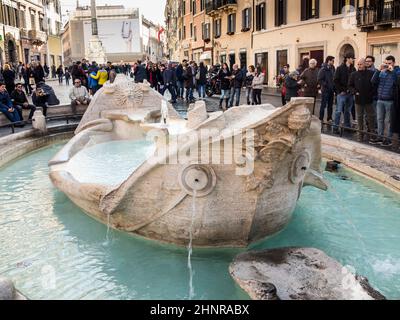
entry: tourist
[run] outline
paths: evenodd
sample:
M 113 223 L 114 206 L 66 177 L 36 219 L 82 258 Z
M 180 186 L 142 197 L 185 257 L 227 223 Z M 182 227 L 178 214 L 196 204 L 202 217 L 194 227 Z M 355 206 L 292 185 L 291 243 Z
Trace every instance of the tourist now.
M 63 83 L 64 69 L 62 65 L 60 65 L 57 69 L 56 73 L 58 77 L 59 83 L 60 84 L 62 84 Z
M 357 122 L 357 128 L 359 131 L 357 136 L 359 141 L 363 143 L 364 137 L 363 132 L 365 128 L 364 124 L 366 117 L 368 122 L 368 132 L 372 132 L 373 128 L 375 128 L 375 122 L 376 116 L 375 111 L 373 107 L 374 91 L 374 87 L 371 80 L 374 75 L 374 71 L 368 70 L 364 59 L 360 59 L 357 64 L 358 70 L 350 75 L 349 84 L 349 88 L 350 92 L 354 95 L 355 99 L 355 107 Z
M 252 83 L 252 92 L 253 98 L 252 96 L 253 104 L 256 105 L 261 105 L 261 95 L 265 78 L 265 76 L 263 72 L 258 67 L 254 75 Z
M 18 112 L 21 121 L 23 121 L 23 109 L 27 110 L 31 110 L 28 118 L 31 122 L 34 113 L 36 109 L 34 105 L 29 104 L 27 97 L 24 91 L 23 92 L 23 87 L 21 83 L 17 83 L 15 86 L 15 90 L 12 92 L 10 96 L 14 107 Z
M 79 79 L 81 82 L 81 84 L 85 86 L 85 85 L 87 82 L 87 80 L 85 72 L 82 66 L 80 61 L 77 61 L 73 66 L 71 73 L 73 82 L 75 83 L 75 80 Z
M 45 81 L 45 71 L 43 67 L 40 62 L 37 62 L 34 67 L 33 74 L 36 86 L 39 82 L 40 83 Z
M 221 83 L 221 95 L 220 99 L 219 106 L 223 111 L 227 110 L 229 106 L 230 90 L 230 81 L 231 73 L 227 64 L 228 63 L 223 63 L 222 67 L 219 71 L 218 73 L 218 77 Z M 223 101 L 225 99 L 226 104 L 227 105 L 223 106 Z
M 240 102 L 241 92 L 243 85 L 243 79 L 244 81 L 243 73 L 237 64 L 234 64 L 231 76 L 231 89 L 230 96 L 229 107 L 233 107 L 234 100 L 235 98 L 235 106 L 239 106 Z
M 163 75 L 165 70 L 165 66 L 164 64 L 160 64 L 158 67 L 157 79 L 157 83 L 159 90 L 158 90 L 161 95 L 164 95 L 165 90 L 166 90 L 165 86 L 164 79 Z
M 47 62 L 45 62 L 43 67 L 42 67 L 40 62 L 38 62 L 38 63 L 43 70 L 44 74 L 44 78 L 47 78 L 49 76 L 50 70 L 47 64 Z M 45 80 L 43 79 L 39 80 L 41 81 Z
M 2 73 L 5 85 L 6 85 L 6 88 L 9 94 L 15 89 L 15 73 L 11 68 L 9 64 L 5 64 L 4 67 L 4 69 Z
M 289 75 L 290 71 L 290 66 L 291 65 L 287 64 L 283 66 L 282 70 L 280 70 L 280 73 L 278 77 L 277 78 L 277 83 L 278 85 L 281 89 L 281 95 L 282 105 L 283 107 L 286 103 L 286 79 Z
M 301 75 L 306 69 L 310 67 L 310 58 L 307 56 L 303 57 L 303 58 L 301 66 L 300 64 L 296 71 Z
M 143 83 L 146 78 L 146 71 L 145 67 L 140 60 L 137 61 L 137 66 L 134 72 L 135 80 L 136 83 Z
M 57 78 L 57 69 L 55 65 L 53 64 L 51 67 L 51 76 L 53 79 Z
M 66 80 L 66 85 L 69 86 L 70 84 L 71 74 L 68 67 L 66 67 L 64 72 L 65 82 Z
M 206 67 L 204 64 L 204 62 L 200 62 L 200 64 L 196 74 L 196 79 L 197 89 L 199 97 L 199 99 L 205 99 L 206 96 L 205 89 L 206 84 L 207 80 L 207 72 L 208 72 Z
M 391 119 L 396 111 L 394 110 L 397 85 L 400 74 L 400 68 L 395 66 L 395 58 L 392 56 L 388 56 L 384 64 L 381 65 L 380 70 L 376 71 L 372 79 L 372 83 L 377 86 L 377 111 L 378 131 L 379 139 L 371 139 L 371 144 L 380 144 L 385 147 L 390 147 L 392 143 L 391 139 L 393 134 L 392 129 Z M 396 106 L 398 102 L 396 99 Z
M 91 71 L 88 78 L 88 82 L 89 92 L 91 96 L 94 96 L 97 90 L 98 90 L 98 86 L 97 73 L 94 69 L 93 71 Z
M 248 73 L 247 71 L 245 81 L 246 93 L 247 105 L 255 104 L 253 97 L 254 96 L 253 89 L 254 84 L 253 81 L 254 77 L 256 73 L 255 67 L 252 65 L 250 65 L 249 68 Z
M 97 82 L 97 86 L 96 91 L 103 87 L 103 85 L 107 82 L 109 74 L 108 73 L 106 69 L 105 65 L 101 65 L 100 68 L 95 75 L 91 74 L 90 76 L 91 78 L 96 80 Z
M 335 115 L 335 122 L 334 133 L 338 134 L 339 132 L 338 128 L 340 125 L 342 112 L 344 115 L 344 126 L 351 129 L 351 110 L 354 104 L 354 100 L 353 96 L 350 92 L 348 87 L 350 75 L 356 71 L 354 65 L 355 56 L 351 54 L 347 54 L 342 65 L 337 68 L 334 77 L 334 81 L 335 89 L 337 96 L 337 103 Z
M 21 120 L 21 119 L 18 112 L 16 108 L 13 107 L 13 104 L 8 93 L 6 89 L 6 86 L 4 82 L 0 82 L 0 111 L 6 116 L 9 121 L 13 123 L 22 121 Z M 22 127 L 25 125 L 21 124 L 18 124 L 17 127 Z
M 333 111 L 334 93 L 334 82 L 335 66 L 334 68 L 335 58 L 332 56 L 328 56 L 318 74 L 318 83 L 321 89 L 321 99 L 320 114 L 319 118 L 323 123 L 325 116 L 325 109 L 327 109 L 327 122 L 332 122 Z
M 173 67 L 172 63 L 168 63 L 168 67 L 164 72 L 163 76 L 163 80 L 165 85 L 165 89 L 169 91 L 171 95 L 171 99 L 170 102 L 172 103 L 176 103 L 176 82 L 177 82 L 175 69 Z
M 29 96 L 32 92 L 32 88 L 29 82 L 29 66 L 27 65 L 23 65 L 21 72 L 23 81 L 23 85 L 25 89 L 26 94 Z
M 184 84 L 186 91 L 186 101 L 187 103 L 191 103 L 194 102 L 193 91 L 194 86 L 193 75 L 193 70 L 190 64 L 185 63 L 183 68 L 183 72 Z
M 186 63 L 185 59 L 181 64 L 178 65 L 176 69 L 177 87 L 177 98 L 183 100 L 184 96 L 184 87 L 183 68 L 183 63 Z
M 71 100 L 71 107 L 73 114 L 77 114 L 77 106 L 82 105 L 89 105 L 91 100 L 90 99 L 89 93 L 87 89 L 83 86 L 81 80 L 77 78 L 74 82 L 74 86 L 72 87 L 70 91 L 69 96 Z
M 368 70 L 372 70 L 370 71 L 376 72 L 377 70 L 375 66 L 375 62 L 376 60 L 374 56 L 368 55 L 369 56 L 366 56 L 365 61 L 366 69 Z
M 309 97 L 314 98 L 314 101 L 313 114 L 314 116 L 315 110 L 315 106 L 319 88 L 318 81 L 318 76 L 319 70 L 317 67 L 318 62 L 314 59 L 310 59 L 312 60 L 309 60 L 309 67 L 306 68 L 300 76 L 300 83 L 301 85 L 304 89 L 304 97 Z
M 21 81 L 23 77 L 23 68 L 24 66 L 22 62 L 20 61 L 17 67 L 18 80 Z
M 286 103 L 290 102 L 292 98 L 298 97 L 298 92 L 300 88 L 299 81 L 299 72 L 297 71 L 293 71 L 286 77 L 285 82 L 286 91 L 285 98 Z

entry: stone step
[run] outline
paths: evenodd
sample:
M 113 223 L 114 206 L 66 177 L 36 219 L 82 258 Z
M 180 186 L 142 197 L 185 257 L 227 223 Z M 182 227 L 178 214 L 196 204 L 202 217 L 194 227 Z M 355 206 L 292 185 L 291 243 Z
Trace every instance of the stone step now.
M 47 112 L 47 117 L 51 117 L 65 115 L 70 115 L 72 114 L 72 110 L 70 104 L 63 104 L 61 105 L 53 106 L 49 106 Z M 6 125 L 10 123 L 10 122 L 5 115 L 1 112 L 0 113 L 0 126 Z M 87 107 L 87 106 L 83 105 L 79 105 L 81 106 L 77 106 L 77 112 L 78 114 L 82 114 L 86 111 Z M 29 110 L 23 110 L 23 114 L 24 120 L 27 120 L 29 116 Z

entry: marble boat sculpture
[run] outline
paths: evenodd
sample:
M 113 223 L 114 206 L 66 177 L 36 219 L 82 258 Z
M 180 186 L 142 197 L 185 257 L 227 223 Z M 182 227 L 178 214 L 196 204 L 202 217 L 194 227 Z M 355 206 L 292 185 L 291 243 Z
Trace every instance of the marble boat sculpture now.
M 54 185 L 90 216 L 117 229 L 151 239 L 181 245 L 188 245 L 191 225 L 193 229 L 193 245 L 200 247 L 226 246 L 243 247 L 280 231 L 289 223 L 303 187 L 309 185 L 322 189 L 327 188 L 320 171 L 321 153 L 320 121 L 311 115 L 314 100 L 306 98 L 298 98 L 280 109 L 270 105 L 234 107 L 226 112 L 207 113 L 204 102 L 198 102 L 189 108 L 187 120 L 181 118 L 163 98 L 146 84 L 136 84 L 120 74 L 113 83 L 107 83 L 95 96 L 82 119 L 73 137 L 49 163 L 51 179 Z M 85 170 L 70 169 L 70 163 L 82 153 L 99 144 L 142 141 L 153 141 L 150 153 L 144 158 L 125 176 L 118 181 L 99 181 L 95 179 L 81 177 Z M 129 164 L 130 160 L 119 161 L 117 156 L 125 149 L 115 155 L 116 159 L 104 172 L 119 173 L 119 165 Z M 90 166 L 101 166 L 102 158 L 94 158 Z

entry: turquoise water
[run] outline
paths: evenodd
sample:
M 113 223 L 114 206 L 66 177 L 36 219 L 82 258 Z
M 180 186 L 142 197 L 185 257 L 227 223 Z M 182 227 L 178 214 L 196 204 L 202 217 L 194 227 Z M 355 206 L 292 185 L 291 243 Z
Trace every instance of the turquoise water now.
M 33 299 L 187 299 L 189 294 L 189 273 L 187 267 L 187 249 L 159 244 L 113 230 L 110 235 L 110 242 L 106 242 L 107 227 L 91 219 L 52 186 L 48 176 L 47 162 L 62 146 L 55 145 L 48 148 L 39 150 L 5 167 L 0 170 L 0 274 L 13 278 L 20 290 Z M 340 174 L 348 176 L 349 180 L 341 180 L 338 175 L 325 173 L 332 186 L 328 193 L 311 188 L 304 189 L 292 222 L 282 233 L 255 245 L 256 249 L 285 246 L 305 246 L 320 248 L 344 264 L 353 266 L 357 272 L 368 277 L 371 283 L 390 299 L 400 298 L 400 200 L 398 195 L 347 170 L 343 170 Z M 196 299 L 248 299 L 247 295 L 236 286 L 228 272 L 228 265 L 240 250 L 233 249 L 200 250 L 195 248 L 192 259 L 194 274 L 193 282 Z
M 154 142 L 143 140 L 134 141 L 130 140 L 116 142 L 112 141 L 93 145 L 81 151 L 73 157 L 68 163 L 67 171 L 71 172 L 74 177 L 81 183 L 96 183 L 110 185 L 118 185 L 130 176 L 131 173 L 154 153 L 155 149 Z M 118 167 L 118 170 L 111 170 L 109 169 Z

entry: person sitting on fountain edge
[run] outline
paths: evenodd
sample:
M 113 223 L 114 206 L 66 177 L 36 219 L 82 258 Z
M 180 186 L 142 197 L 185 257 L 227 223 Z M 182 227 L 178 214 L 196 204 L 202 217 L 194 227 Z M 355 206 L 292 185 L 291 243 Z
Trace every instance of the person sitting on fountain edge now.
M 71 100 L 71 106 L 73 114 L 76 114 L 78 105 L 89 105 L 91 100 L 90 101 L 90 96 L 88 91 L 86 87 L 82 86 L 81 81 L 80 79 L 75 79 L 74 84 L 75 85 L 71 88 L 69 96 Z
M 21 120 L 19 115 L 17 109 L 13 107 L 13 104 L 9 95 L 6 89 L 6 86 L 4 82 L 0 82 L 0 111 L 8 118 L 10 122 L 14 123 L 15 122 L 20 122 Z M 23 127 L 25 125 L 23 124 L 20 124 L 15 126 L 19 127 Z
M 24 91 L 23 90 L 23 86 L 21 83 L 17 83 L 15 87 L 15 89 L 11 94 L 11 99 L 13 103 L 14 107 L 17 111 L 21 120 L 22 121 L 23 121 L 23 117 L 22 110 L 25 109 L 30 110 L 29 118 L 28 118 L 31 123 L 31 121 L 36 108 L 34 105 L 29 104 L 27 97 Z

